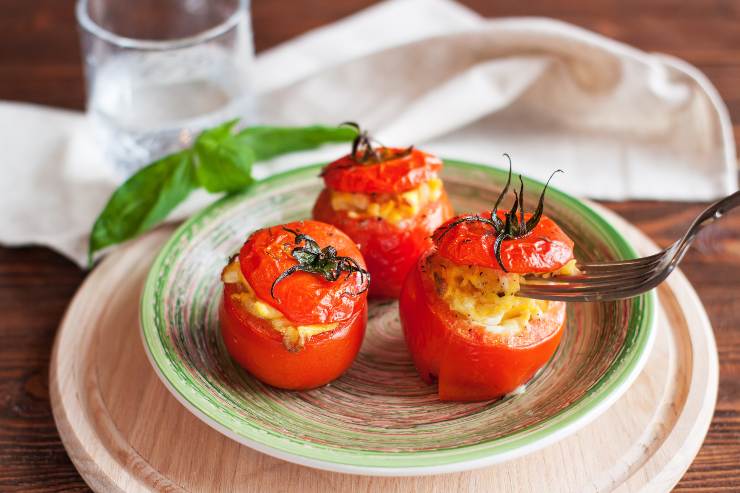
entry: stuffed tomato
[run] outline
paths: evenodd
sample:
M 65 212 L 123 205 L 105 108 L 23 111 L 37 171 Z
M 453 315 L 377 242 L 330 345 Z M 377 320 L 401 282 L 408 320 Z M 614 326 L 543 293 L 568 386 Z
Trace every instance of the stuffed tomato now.
M 325 185 L 313 209 L 313 218 L 334 225 L 343 231 L 359 245 L 374 280 L 369 290 L 372 297 L 397 298 L 404 279 L 422 253 L 431 246 L 431 234 L 440 225 L 452 216 L 453 212 L 439 175 L 442 165 L 441 159 L 414 148 L 373 147 L 367 133 L 361 132 L 355 141 L 351 153 L 327 165 L 322 173 Z
M 429 383 L 437 382 L 440 400 L 469 401 L 495 399 L 513 391 L 530 380 L 555 352 L 562 336 L 566 319 L 565 303 L 522 298 L 516 294 L 525 274 L 557 275 L 574 272 L 573 242 L 551 219 L 542 215 L 542 198 L 535 214 L 525 214 L 520 210 L 519 194 L 509 212 L 497 210 L 455 218 L 438 228 L 433 235 L 435 247 L 422 256 L 406 280 L 400 298 L 400 315 L 406 341 L 416 367 L 422 379 Z
M 233 359 L 260 380 L 275 387 L 294 390 L 315 388 L 336 379 L 349 367 L 358 352 L 363 339 L 367 320 L 367 290 L 369 279 L 361 253 L 351 239 L 331 225 L 307 220 L 258 230 L 247 239 L 237 256 L 232 257 L 222 273 L 224 291 L 219 315 L 222 334 L 226 346 Z

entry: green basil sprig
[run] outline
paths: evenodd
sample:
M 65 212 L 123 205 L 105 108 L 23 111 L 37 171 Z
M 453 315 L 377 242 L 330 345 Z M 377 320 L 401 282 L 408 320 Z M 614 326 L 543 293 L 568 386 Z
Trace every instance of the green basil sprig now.
M 251 172 L 253 163 L 291 152 L 312 149 L 326 143 L 351 141 L 358 135 L 355 129 L 347 127 L 310 126 L 306 127 L 280 127 L 258 126 L 235 131 L 237 119 L 202 132 L 195 141 L 192 147 L 167 156 L 142 168 L 116 189 L 93 225 L 89 241 L 88 260 L 92 263 L 94 253 L 104 248 L 136 237 L 159 223 L 194 190 L 201 187 L 211 193 L 229 193 L 243 189 L 253 183 Z

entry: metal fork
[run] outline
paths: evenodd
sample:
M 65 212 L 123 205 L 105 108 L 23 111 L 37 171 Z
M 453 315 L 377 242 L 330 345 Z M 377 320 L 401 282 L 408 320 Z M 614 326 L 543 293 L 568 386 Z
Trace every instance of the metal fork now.
M 650 256 L 636 259 L 601 263 L 586 263 L 578 266 L 582 274 L 574 276 L 560 276 L 549 278 L 526 276 L 518 295 L 530 298 L 563 301 L 606 301 L 630 298 L 648 291 L 657 286 L 668 277 L 682 259 L 699 232 L 705 227 L 717 220 L 730 210 L 740 205 L 740 190 L 727 197 L 712 204 L 695 219 L 683 237 L 662 251 Z

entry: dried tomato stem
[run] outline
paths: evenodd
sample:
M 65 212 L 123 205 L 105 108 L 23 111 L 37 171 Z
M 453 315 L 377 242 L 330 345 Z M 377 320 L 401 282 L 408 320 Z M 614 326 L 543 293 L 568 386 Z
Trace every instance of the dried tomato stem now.
M 355 259 L 345 256 L 337 256 L 336 248 L 330 245 L 321 249 L 316 241 L 310 236 L 288 228 L 283 227 L 284 230 L 295 235 L 294 244 L 298 245 L 291 251 L 291 255 L 298 263 L 280 274 L 271 285 L 270 293 L 273 299 L 276 299 L 274 292 L 275 287 L 283 280 L 297 272 L 303 272 L 320 275 L 325 279 L 332 282 L 338 280 L 342 272 L 346 272 L 347 277 L 356 272 L 360 274 L 361 282 L 365 287 L 352 295 L 359 295 L 367 290 L 370 282 L 370 274 L 358 264 Z
M 518 176 L 520 183 L 519 192 L 512 190 L 514 201 L 511 207 L 504 215 L 503 221 L 498 215 L 498 208 L 509 189 L 511 183 L 512 169 L 512 163 L 509 154 L 503 153 L 509 162 L 509 170 L 507 180 L 491 211 L 491 219 L 479 215 L 465 216 L 457 219 L 452 222 L 440 233 L 434 238 L 438 241 L 452 229 L 465 222 L 481 222 L 491 227 L 497 235 L 494 244 L 494 257 L 503 271 L 508 272 L 501 258 L 501 248 L 503 241 L 518 239 L 528 235 L 538 224 L 542 216 L 544 208 L 544 200 L 547 189 L 551 180 L 555 174 L 563 171 L 559 169 L 554 171 L 548 179 L 541 193 L 537 207 L 529 220 L 525 222 L 524 201 L 524 184 L 521 175 Z

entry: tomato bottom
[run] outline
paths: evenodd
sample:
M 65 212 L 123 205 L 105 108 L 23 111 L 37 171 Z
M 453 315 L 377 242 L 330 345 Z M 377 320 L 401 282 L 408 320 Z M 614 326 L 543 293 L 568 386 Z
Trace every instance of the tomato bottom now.
M 517 338 L 490 333 L 450 309 L 446 302 L 436 294 L 430 275 L 423 271 L 426 254 L 419 261 L 406 280 L 399 301 L 400 315 L 406 342 L 418 372 L 422 379 L 428 383 L 438 382 L 439 398 L 444 401 L 478 401 L 498 398 L 513 391 L 530 380 L 540 368 L 546 364 L 555 352 L 561 339 L 566 320 L 565 303 L 552 302 L 549 309 L 542 317 L 531 321 L 525 329 L 526 333 L 520 340 L 527 343 L 517 344 Z
M 350 318 L 340 323 L 336 329 L 312 337 L 302 348 L 295 352 L 288 351 L 284 345 L 281 333 L 272 328 L 269 322 L 254 316 L 247 312 L 231 299 L 231 289 L 227 284 L 219 310 L 221 333 L 227 349 L 233 359 L 240 365 L 262 382 L 278 388 L 290 390 L 303 390 L 315 388 L 326 384 L 337 378 L 351 365 L 359 350 L 364 336 L 367 320 L 367 302 L 363 303 Z

